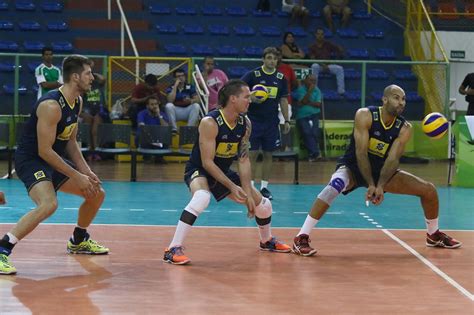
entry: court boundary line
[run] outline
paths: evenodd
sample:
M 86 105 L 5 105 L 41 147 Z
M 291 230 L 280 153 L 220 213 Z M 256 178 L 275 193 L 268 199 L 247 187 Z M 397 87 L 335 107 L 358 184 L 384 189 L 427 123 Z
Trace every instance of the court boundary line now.
M 474 295 L 441 270 L 432 263 L 426 258 L 419 253 L 406 243 L 392 233 L 386 229 L 382 229 L 380 230 L 408 251 L 427 266 L 433 271 L 459 291 L 469 299 L 474 302 Z

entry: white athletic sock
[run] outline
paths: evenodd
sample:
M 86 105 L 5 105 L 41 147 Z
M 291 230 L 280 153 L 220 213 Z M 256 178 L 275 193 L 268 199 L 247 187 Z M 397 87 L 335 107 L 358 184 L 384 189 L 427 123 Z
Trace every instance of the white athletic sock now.
M 427 228 L 428 234 L 431 235 L 436 232 L 439 228 L 438 224 L 439 218 L 431 219 L 426 219 L 425 217 L 425 221 Z
M 302 234 L 310 235 L 311 230 L 313 229 L 315 225 L 320 221 L 318 220 L 313 218 L 308 214 L 302 227 L 300 231 L 297 235 L 298 236 Z
M 180 246 L 183 244 L 184 240 L 188 234 L 192 227 L 191 225 L 187 224 L 180 220 L 179 219 L 176 229 L 173 239 L 170 244 L 169 248 L 176 246 Z
M 19 242 L 17 241 L 19 241 L 17 237 L 16 237 L 12 234 L 9 232 L 8 231 L 7 235 L 9 238 L 9 243 L 13 244 L 13 245 L 17 243 Z
M 264 225 L 258 225 L 260 237 L 261 242 L 265 242 L 271 239 L 271 223 Z
M 261 189 L 269 187 L 268 186 L 268 181 L 266 181 L 262 180 L 261 183 Z

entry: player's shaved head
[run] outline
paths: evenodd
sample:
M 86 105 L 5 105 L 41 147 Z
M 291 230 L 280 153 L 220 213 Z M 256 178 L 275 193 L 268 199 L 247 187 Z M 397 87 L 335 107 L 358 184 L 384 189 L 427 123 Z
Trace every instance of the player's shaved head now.
M 383 96 L 386 97 L 387 97 L 397 91 L 399 91 L 403 93 L 404 95 L 404 91 L 400 86 L 393 84 L 388 86 L 384 89 Z

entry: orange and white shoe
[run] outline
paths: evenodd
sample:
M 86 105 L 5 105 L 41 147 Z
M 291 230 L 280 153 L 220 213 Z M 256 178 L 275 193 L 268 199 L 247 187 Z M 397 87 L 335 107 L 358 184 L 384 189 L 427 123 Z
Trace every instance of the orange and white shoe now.
M 264 243 L 260 242 L 260 250 L 267 251 L 278 252 L 283 253 L 287 253 L 291 251 L 291 247 L 279 241 L 276 237 L 272 237 L 270 240 Z
M 182 265 L 190 263 L 191 260 L 186 256 L 184 255 L 182 246 L 175 246 L 165 250 L 164 255 L 163 261 L 171 264 L 178 265 Z

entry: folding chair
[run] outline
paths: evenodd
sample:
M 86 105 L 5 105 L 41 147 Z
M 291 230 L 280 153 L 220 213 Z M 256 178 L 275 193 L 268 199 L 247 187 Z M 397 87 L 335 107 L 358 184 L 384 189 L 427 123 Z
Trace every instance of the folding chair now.
M 174 152 L 175 155 L 182 156 L 188 156 L 191 154 L 192 148 L 194 144 L 198 138 L 198 127 L 196 126 L 180 126 L 179 131 L 179 148 L 177 152 Z

